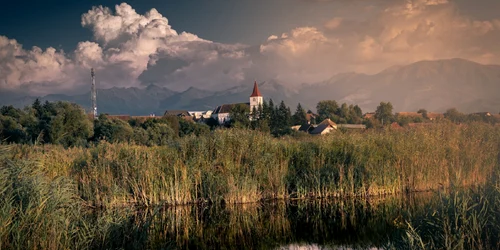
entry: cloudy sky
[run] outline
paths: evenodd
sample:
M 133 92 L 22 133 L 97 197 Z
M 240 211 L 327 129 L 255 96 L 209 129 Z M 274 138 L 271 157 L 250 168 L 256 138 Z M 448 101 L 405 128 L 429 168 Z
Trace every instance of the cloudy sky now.
M 54 93 L 76 93 L 88 90 L 90 67 L 96 68 L 99 88 L 143 86 L 153 83 L 176 90 L 183 90 L 191 86 L 206 89 L 219 90 L 255 80 L 275 79 L 289 86 L 326 80 L 337 73 L 352 72 L 372 74 L 391 66 L 426 60 L 463 58 L 485 64 L 500 64 L 500 1 L 496 0 L 242 0 L 235 1 L 219 0 L 168 0 L 119 2 L 105 0 L 93 1 L 40 1 L 24 3 L 11 1 L 0 8 L 0 91 L 15 91 L 35 95 Z

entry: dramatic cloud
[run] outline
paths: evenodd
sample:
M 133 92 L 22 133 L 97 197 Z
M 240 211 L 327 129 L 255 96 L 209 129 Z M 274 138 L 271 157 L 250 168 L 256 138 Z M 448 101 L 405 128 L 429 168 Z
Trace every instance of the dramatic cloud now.
M 500 47 L 495 44 L 500 38 L 499 20 L 476 20 L 462 15 L 455 4 L 446 0 L 410 0 L 393 4 L 378 14 L 365 20 L 342 18 L 336 17 L 326 22 L 322 31 L 312 28 L 305 28 L 309 33 L 304 32 L 304 28 L 293 30 L 292 34 L 279 37 L 275 35 L 270 37 L 267 44 L 261 46 L 266 53 L 274 53 L 285 58 L 286 63 L 292 61 L 303 65 L 294 65 L 310 73 L 317 72 L 318 80 L 325 75 L 318 72 L 331 72 L 330 74 L 353 71 L 367 73 L 374 73 L 396 64 L 405 64 L 421 60 L 428 60 L 459 57 L 487 64 L 494 63 L 500 63 Z M 297 72 L 293 66 L 291 73 Z
M 44 51 L 38 47 L 34 47 L 28 51 L 23 49 L 21 45 L 14 40 L 0 35 L 0 89 L 16 90 L 28 88 L 30 91 L 37 92 L 45 88 L 60 85 L 61 89 L 70 89 L 74 86 L 66 85 L 62 85 L 63 82 L 69 79 L 67 72 L 71 72 L 74 68 L 72 62 L 66 58 L 65 54 L 61 51 L 57 51 L 53 48 L 48 48 Z
M 35 94 L 41 94 L 74 91 L 87 88 L 90 68 L 96 69 L 100 87 L 125 86 L 138 86 L 153 83 L 181 91 L 191 86 L 208 89 L 223 89 L 256 79 L 266 80 L 275 79 L 292 86 L 306 82 L 310 83 L 324 80 L 337 73 L 348 72 L 375 73 L 393 65 L 410 63 L 416 61 L 459 57 L 487 64 L 500 64 L 500 48 L 497 44 L 500 39 L 500 19 L 479 20 L 464 14 L 453 0 L 444 0 L 370 1 L 370 4 L 385 2 L 374 9 L 372 5 L 358 4 L 369 1 L 360 0 L 349 6 L 349 12 L 358 7 L 360 12 L 371 15 L 350 15 L 337 13 L 316 26 L 298 27 L 281 34 L 270 35 L 266 42 L 257 45 L 223 44 L 203 39 L 194 34 L 174 30 L 167 19 L 154 8 L 141 15 L 126 3 L 115 6 L 114 10 L 102 6 L 94 7 L 81 16 L 81 25 L 93 32 L 94 41 L 84 41 L 77 44 L 75 51 L 68 53 L 51 48 L 43 49 L 36 47 L 26 50 L 15 40 L 0 35 L 0 89 L 20 90 Z M 323 3 L 331 0 L 315 0 Z

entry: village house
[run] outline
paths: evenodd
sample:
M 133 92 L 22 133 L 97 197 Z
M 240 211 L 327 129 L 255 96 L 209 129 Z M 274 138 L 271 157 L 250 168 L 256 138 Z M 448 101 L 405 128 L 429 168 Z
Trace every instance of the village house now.
M 375 112 L 368 112 L 367 114 L 366 112 L 363 116 L 364 119 L 370 119 L 375 118 Z
M 394 122 L 390 125 L 390 127 L 391 129 L 396 130 L 401 130 L 404 128 L 398 124 L 400 123 Z
M 303 132 L 309 133 L 316 128 L 315 127 L 313 124 L 312 124 L 308 122 L 308 123 L 301 125 L 298 129 L 298 131 Z
M 223 105 L 216 107 L 216 108 L 212 113 L 211 117 L 216 120 L 217 120 L 219 124 L 223 124 L 230 121 L 230 114 L 231 110 L 235 104 L 223 104 Z
M 314 128 L 310 133 L 310 134 L 315 135 L 322 135 L 327 134 L 337 129 L 337 124 L 329 119 L 326 119 L 323 121 Z
M 173 116 L 181 118 L 187 121 L 193 121 L 193 116 L 186 110 L 167 110 L 166 112 L 165 110 L 164 116 Z
M 366 125 L 360 124 L 337 124 L 329 119 L 327 118 L 320 123 L 316 125 L 309 122 L 306 123 L 300 126 L 295 126 L 291 128 L 294 129 L 294 130 L 307 133 L 314 135 L 322 135 L 327 134 L 333 131 L 334 130 L 342 128 L 345 129 L 353 129 L 362 130 L 366 129 Z
M 188 112 L 193 118 L 197 120 L 202 119 L 207 119 L 211 117 L 213 110 L 209 110 L 207 111 L 188 111 Z
M 164 114 L 164 116 L 171 116 L 184 117 L 188 117 L 192 115 L 186 110 L 166 110 Z

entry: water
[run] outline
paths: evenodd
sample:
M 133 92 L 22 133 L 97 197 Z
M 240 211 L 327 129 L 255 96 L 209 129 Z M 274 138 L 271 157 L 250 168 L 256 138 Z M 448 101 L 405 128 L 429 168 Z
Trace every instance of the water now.
M 313 200 L 269 202 L 226 206 L 196 206 L 162 207 L 138 211 L 115 211 L 97 215 L 95 223 L 100 223 L 108 236 L 102 240 L 100 247 L 107 248 L 143 249 L 147 248 L 162 249 L 357 249 L 374 249 L 392 246 L 396 248 L 404 233 L 404 218 L 409 214 L 422 213 L 432 205 L 432 196 L 423 194 L 409 197 L 391 197 L 366 200 Z

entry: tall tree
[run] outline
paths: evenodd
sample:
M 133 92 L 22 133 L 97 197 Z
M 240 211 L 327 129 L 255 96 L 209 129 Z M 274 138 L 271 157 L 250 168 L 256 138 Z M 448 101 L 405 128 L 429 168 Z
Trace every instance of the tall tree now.
M 93 139 L 94 141 L 105 140 L 111 142 L 130 142 L 133 137 L 133 129 L 130 124 L 124 121 L 117 119 L 109 119 L 105 114 L 100 114 L 98 119 L 94 120 L 94 134 Z
M 390 102 L 384 103 L 386 102 L 381 102 L 379 106 L 377 108 L 375 112 L 375 118 L 379 120 L 383 125 L 391 124 L 394 120 L 393 110 L 393 106 Z
M 444 117 L 454 122 L 459 123 L 464 122 L 466 119 L 466 115 L 460 112 L 455 108 L 450 108 L 452 109 L 448 109 L 444 114 Z
M 55 105 L 57 115 L 50 121 L 50 127 L 49 132 L 50 142 L 60 144 L 67 146 L 84 145 L 89 138 L 93 135 L 93 124 L 88 118 L 84 110 L 80 106 L 66 102 L 57 102 Z
M 254 106 L 251 111 L 250 117 L 251 115 L 251 121 L 257 121 L 261 114 L 259 113 L 259 109 L 261 110 L 261 108 L 257 109 L 255 106 Z M 259 107 L 262 107 L 260 104 Z
M 39 99 L 37 98 L 32 105 L 32 107 L 36 112 L 37 119 L 38 118 L 40 118 L 43 110 L 43 108 Z
M 277 108 L 276 111 L 276 119 L 278 122 L 278 128 L 282 129 L 283 128 L 291 126 L 291 114 L 290 110 L 282 100 L 280 104 Z
M 292 118 L 293 124 L 294 125 L 301 125 L 307 123 L 307 119 L 305 110 L 302 107 L 300 103 L 297 106 L 296 110 Z
M 345 103 L 344 103 L 338 108 L 338 112 L 336 113 L 339 117 L 338 122 L 344 124 L 351 120 L 350 111 L 350 107 Z
M 363 116 L 361 108 L 357 105 L 356 104 L 353 108 L 354 112 L 355 115 L 360 118 Z
M 275 108 L 274 114 L 271 120 L 272 124 L 270 127 L 271 127 L 271 131 L 275 136 L 279 136 L 291 133 L 291 128 L 290 128 L 292 121 L 291 112 L 289 108 L 285 105 L 284 101 L 281 101 L 280 105 Z
M 245 104 L 236 104 L 232 106 L 229 116 L 230 116 L 230 127 L 248 128 L 250 124 L 249 115 L 249 107 Z
M 421 116 L 425 119 L 428 119 L 428 113 L 426 109 L 420 109 L 416 112 L 423 115 Z
M 335 121 L 337 120 L 337 115 L 339 107 L 337 102 L 334 100 L 325 100 L 318 102 L 318 103 L 316 107 L 318 115 L 318 122 L 328 118 Z
M 349 109 L 349 114 L 347 122 L 351 124 L 361 124 L 363 121 L 361 108 L 357 105 L 354 105 L 354 106 L 351 104 L 348 109 Z
M 270 118 L 272 113 L 272 109 L 265 100 L 263 102 L 261 116 L 259 119 L 261 120 L 265 120 L 269 121 Z M 272 100 L 270 100 L 270 103 L 272 103 Z

